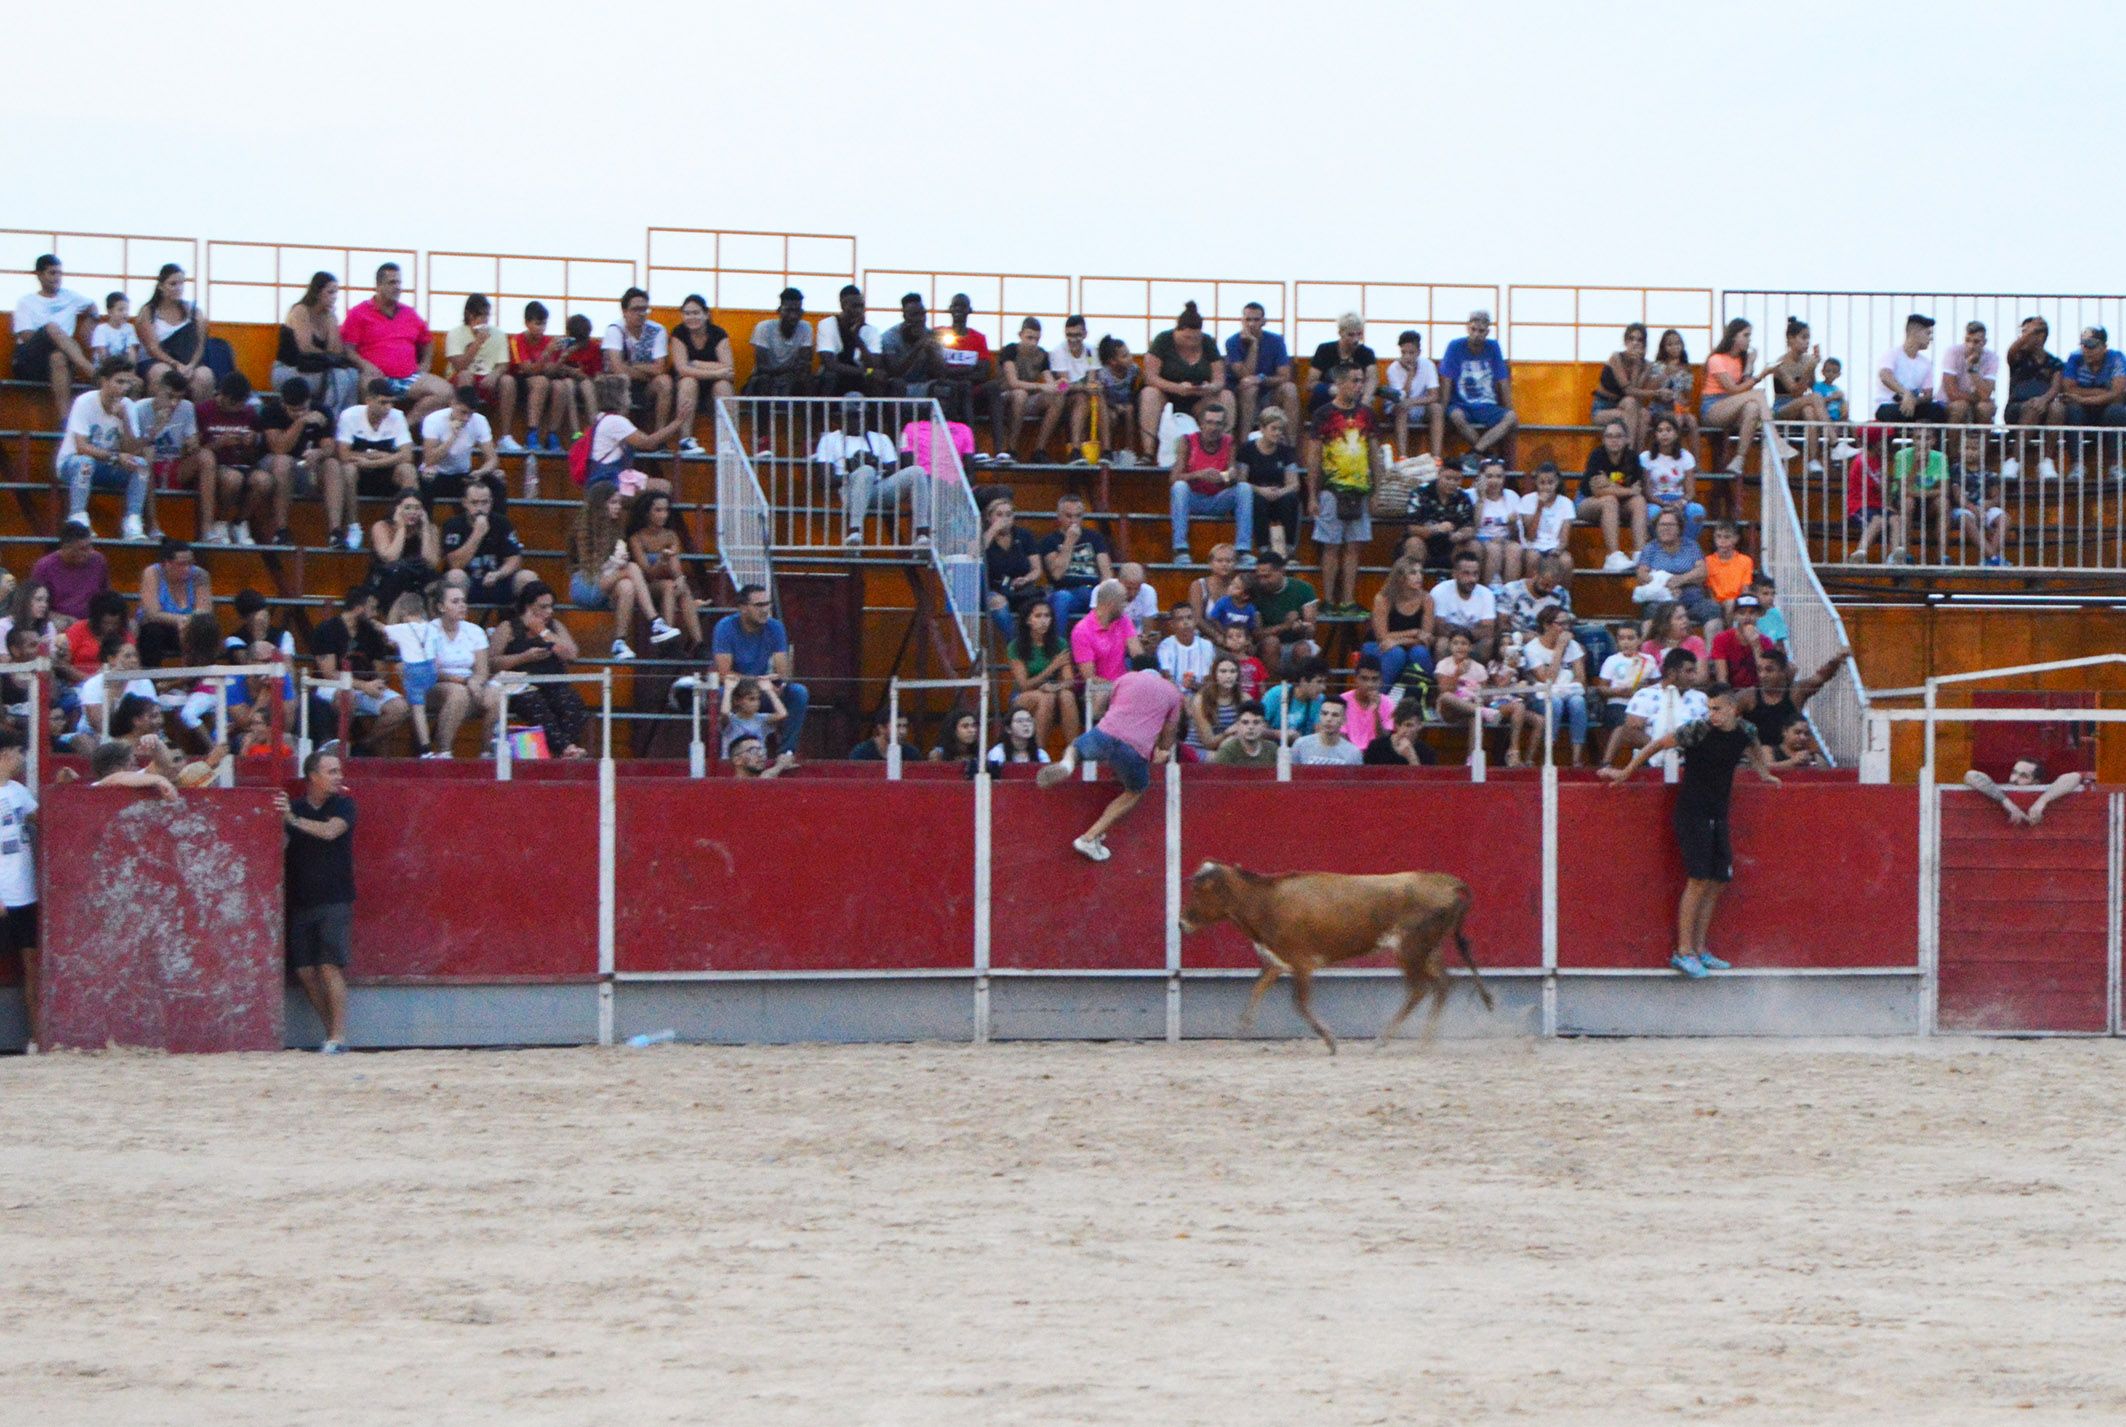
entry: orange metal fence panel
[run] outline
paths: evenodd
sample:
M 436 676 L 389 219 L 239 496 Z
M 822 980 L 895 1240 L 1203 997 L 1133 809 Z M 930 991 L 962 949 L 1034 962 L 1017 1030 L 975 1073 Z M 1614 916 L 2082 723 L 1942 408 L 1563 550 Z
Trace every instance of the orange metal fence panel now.
M 421 272 L 418 251 L 412 248 L 288 244 L 243 240 L 210 240 L 207 244 L 203 302 L 212 318 L 225 323 L 277 324 L 289 305 L 302 295 L 315 271 L 334 273 L 340 283 L 339 314 L 372 294 L 376 268 L 390 261 L 402 269 L 403 301 L 417 304 Z
M 685 228 L 650 227 L 646 233 L 644 284 L 656 306 L 676 308 L 688 293 L 700 293 L 713 308 L 773 309 L 782 288 L 794 286 L 804 291 L 807 311 L 833 311 L 837 289 L 856 279 L 856 237 L 847 235 Z
M 1448 341 L 1463 334 L 1470 311 L 1481 308 L 1498 316 L 1500 290 L 1496 285 L 1399 282 L 1302 280 L 1293 283 L 1296 317 L 1292 347 L 1295 358 L 1306 359 L 1321 343 L 1335 340 L 1337 319 L 1346 312 L 1355 312 L 1366 322 L 1366 341 L 1383 361 L 1395 357 L 1397 336 L 1406 329 L 1421 333 L 1423 355 L 1436 359 Z
M 137 312 L 148 297 L 160 267 L 175 261 L 197 281 L 199 274 L 199 242 L 196 238 L 0 228 L 0 274 L 21 278 L 24 292 L 34 283 L 35 258 L 50 252 L 63 260 L 65 286 L 95 300 L 100 308 L 108 290 L 124 291 Z M 9 294 L 7 302 L 11 308 L 15 295 Z
M 1078 277 L 1076 309 L 1088 319 L 1088 340 L 1096 344 L 1105 335 L 1115 335 L 1129 344 L 1133 353 L 1142 355 L 1154 334 L 1169 329 L 1187 301 L 1196 301 L 1207 330 L 1223 350 L 1223 339 L 1238 332 L 1244 306 L 1257 301 L 1265 308 L 1268 327 L 1288 336 L 1288 285 L 1280 280 L 1110 276 Z
M 866 268 L 863 278 L 869 320 L 882 329 L 901 321 L 900 298 L 910 291 L 921 295 L 936 327 L 949 320 L 945 311 L 953 294 L 966 293 L 972 305 L 971 326 L 986 337 L 993 351 L 1016 341 L 1020 324 L 1029 315 L 1043 323 L 1042 346 L 1052 348 L 1062 341 L 1062 322 L 1072 312 L 1073 282 L 1068 275 L 961 272 Z M 815 305 L 822 311 L 835 307 L 832 297 Z
M 1508 286 L 1505 341 L 1511 359 L 1518 361 L 1603 362 L 1622 345 L 1622 329 L 1631 322 L 1642 322 L 1650 328 L 1649 353 L 1665 328 L 1678 329 L 1695 360 L 1701 360 L 1711 345 L 1715 327 L 1715 297 L 1711 289 L 1613 286 L 1515 285 Z
M 464 299 L 475 292 L 487 296 L 494 304 L 494 320 L 505 332 L 522 328 L 521 304 L 537 299 L 550 309 L 550 329 L 558 335 L 570 313 L 584 311 L 599 330 L 615 319 L 621 294 L 637 284 L 638 264 L 635 259 L 431 251 L 426 254 L 427 281 L 424 308 L 429 326 L 440 332 L 454 327 L 462 321 Z

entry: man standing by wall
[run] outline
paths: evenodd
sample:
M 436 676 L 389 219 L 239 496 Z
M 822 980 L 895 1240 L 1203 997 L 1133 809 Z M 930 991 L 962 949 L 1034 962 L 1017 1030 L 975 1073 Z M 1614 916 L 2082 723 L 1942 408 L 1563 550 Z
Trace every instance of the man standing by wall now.
M 354 801 L 345 794 L 342 763 L 336 754 L 322 750 L 311 754 L 304 766 L 306 785 L 301 800 L 292 802 L 285 793 L 276 793 L 275 805 L 288 831 L 286 854 L 287 958 L 326 1031 L 320 1052 L 333 1055 L 345 1050 L 347 997 L 344 972 L 349 956 L 354 895 L 353 855 Z

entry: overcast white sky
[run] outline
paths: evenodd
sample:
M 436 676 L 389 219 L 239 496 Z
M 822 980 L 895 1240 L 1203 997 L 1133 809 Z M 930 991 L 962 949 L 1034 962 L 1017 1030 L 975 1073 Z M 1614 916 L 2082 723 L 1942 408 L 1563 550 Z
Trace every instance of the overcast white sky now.
M 1076 0 L 1053 4 L 549 3 L 294 6 L 238 0 L 188 7 L 109 0 L 94 5 L 18 7 L 7 22 L 18 59 L 0 96 L 0 225 L 639 256 L 646 224 L 854 232 L 863 266 L 1221 274 L 1349 279 L 2094 292 L 2121 291 L 2117 30 L 2098 13 L 2082 31 L 2036 12 L 1960 0 L 1789 8 L 1696 3 L 1174 4 Z

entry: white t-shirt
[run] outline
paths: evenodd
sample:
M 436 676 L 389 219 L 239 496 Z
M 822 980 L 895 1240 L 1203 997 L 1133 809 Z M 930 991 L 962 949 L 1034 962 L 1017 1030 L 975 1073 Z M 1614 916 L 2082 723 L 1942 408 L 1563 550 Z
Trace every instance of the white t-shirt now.
M 666 329 L 652 321 L 646 321 L 641 335 L 630 335 L 622 322 L 613 323 L 607 328 L 602 341 L 602 350 L 618 355 L 623 363 L 637 364 L 661 361 L 667 356 L 669 339 Z
M 1521 508 L 1519 495 L 1505 490 L 1496 498 L 1478 497 L 1476 534 L 1480 540 L 1502 539 L 1518 533 L 1517 518 Z
M 1414 374 L 1405 369 L 1399 357 L 1388 364 L 1385 383 L 1398 399 L 1406 401 L 1420 399 L 1438 389 L 1438 373 L 1436 365 L 1432 359 L 1420 355 Z
M 990 748 L 985 759 L 991 768 L 1002 768 L 1008 761 L 1005 745 L 1001 742 Z M 1025 761 L 1041 764 L 1048 764 L 1051 760 L 1045 749 L 1036 745 L 1033 751 L 1034 757 Z
M 1573 500 L 1561 493 L 1555 495 L 1547 507 L 1541 505 L 1539 493 L 1531 491 L 1519 496 L 1519 514 L 1524 516 L 1535 515 L 1537 519 L 1533 537 L 1528 541 L 1529 547 L 1539 552 L 1555 551 L 1561 547 L 1577 512 Z
M 435 660 L 438 674 L 467 679 L 474 673 L 477 656 L 488 649 L 489 641 L 485 632 L 469 621 L 461 621 L 455 636 L 447 634 L 439 618 L 428 625 L 429 635 L 426 641 L 429 657 Z
M 1978 371 L 1969 374 L 1966 370 L 1966 347 L 1960 342 L 1949 347 L 1942 357 L 1941 370 L 1944 378 L 1952 376 L 1997 382 L 2000 362 L 1998 354 L 1990 347 L 1981 350 Z
M 1600 681 L 1610 688 L 1624 691 L 1608 698 L 1610 705 L 1625 705 L 1642 687 L 1659 679 L 1659 667 L 1655 660 L 1643 650 L 1633 655 L 1614 653 L 1605 660 L 1599 672 Z
M 834 430 L 821 435 L 814 453 L 815 462 L 830 465 L 839 473 L 850 455 L 868 453 L 871 462 L 882 470 L 895 468 L 899 462 L 899 454 L 890 436 L 880 431 L 866 431 L 853 436 L 844 431 Z
M 1293 763 L 1309 766 L 1359 766 L 1363 764 L 1363 752 L 1354 741 L 1341 737 L 1333 747 L 1324 742 L 1319 732 L 1302 736 L 1294 741 L 1292 748 Z
M 1924 350 L 1916 356 L 1907 355 L 1901 343 L 1878 360 L 1875 386 L 1877 406 L 1893 404 L 1899 399 L 1881 379 L 1880 371 L 1888 369 L 1907 390 L 1916 394 L 1930 391 L 1933 384 L 1934 363 L 1929 351 Z
M 338 417 L 335 430 L 335 442 L 361 450 L 402 449 L 411 443 L 411 436 L 404 413 L 395 408 L 388 408 L 382 422 L 371 424 L 366 404 L 358 404 L 344 409 Z
M 839 355 L 843 342 L 839 314 L 831 314 L 819 320 L 817 331 L 817 351 L 823 355 L 832 354 Z M 862 349 L 875 355 L 881 352 L 881 339 L 876 327 L 868 323 L 861 323 L 858 328 L 857 339 Z
M 1570 641 L 1565 652 L 1565 667 L 1560 670 L 1552 688 L 1559 697 L 1584 691 L 1584 687 L 1574 673 L 1572 666 L 1575 661 L 1585 661 L 1585 649 L 1576 641 Z M 1531 639 L 1521 646 L 1521 665 L 1529 683 L 1541 684 L 1540 674 L 1551 664 L 1552 652 L 1538 640 Z
M 604 413 L 599 416 L 594 424 L 591 441 L 590 460 L 593 464 L 603 465 L 619 459 L 628 437 L 636 433 L 638 429 L 630 419 L 617 413 Z
M 1640 458 L 1650 499 L 1663 502 L 1683 499 L 1686 479 L 1695 473 L 1697 463 L 1694 454 L 1686 448 L 1674 455 L 1657 455 L 1650 451 L 1642 452 Z
M 77 692 L 82 709 L 75 731 L 101 738 L 103 734 L 103 716 L 92 724 L 87 712 L 90 707 L 100 707 L 106 703 L 105 691 L 106 685 L 104 672 L 100 669 L 83 681 Z M 136 695 L 151 700 L 157 697 L 154 684 L 147 679 L 135 678 L 127 682 L 118 698 Z M 117 702 L 113 700 L 105 715 L 115 715 Z
M 1683 691 L 1675 701 L 1682 717 L 1673 726 L 1669 720 L 1669 688 L 1656 684 L 1639 689 L 1626 704 L 1627 716 L 1645 719 L 1650 738 L 1659 738 L 1681 725 L 1703 721 L 1708 717 L 1709 705 L 1703 692 L 1695 689 Z
M 129 322 L 113 328 L 108 322 L 97 322 L 90 339 L 91 354 L 99 362 L 107 356 L 119 356 L 136 362 L 140 359 L 143 348 L 137 333 Z
M 448 474 L 464 474 L 471 470 L 473 452 L 483 444 L 493 440 L 490 423 L 482 413 L 472 412 L 452 439 L 452 409 L 445 407 L 428 414 L 423 420 L 421 434 L 424 442 L 433 441 L 447 442 L 437 463 L 437 471 Z
M 395 646 L 398 657 L 403 664 L 416 664 L 433 660 L 434 622 L 416 622 L 408 621 L 383 625 L 382 630 Z
M 1160 609 L 1157 593 L 1149 583 L 1140 586 L 1136 594 L 1128 599 L 1125 605 L 1125 615 L 1141 629 L 1158 620 Z
M 1082 355 L 1075 356 L 1071 353 L 1067 340 L 1049 351 L 1051 369 L 1060 381 L 1074 384 L 1082 382 L 1099 366 L 1094 346 L 1088 342 Z
M 90 390 L 79 395 L 73 400 L 55 460 L 61 461 L 80 453 L 83 444 L 107 451 L 118 451 L 122 435 L 138 435 L 140 430 L 136 413 L 131 403 L 121 398 L 118 411 L 114 413 L 104 410 L 99 390 Z
M 0 904 L 10 908 L 27 906 L 38 902 L 33 856 L 26 819 L 37 811 L 36 797 L 20 782 L 11 780 L 0 788 Z
M 1199 631 L 1193 641 L 1185 645 L 1172 635 L 1163 639 L 1157 649 L 1156 655 L 1160 671 L 1179 687 L 1189 691 L 1207 679 L 1217 652 L 1216 646 Z
M 1496 600 L 1491 590 L 1481 583 L 1474 585 L 1467 596 L 1463 597 L 1453 579 L 1440 581 L 1431 591 L 1435 620 L 1440 624 L 1472 629 L 1484 622 L 1497 618 Z
M 18 343 L 26 334 L 49 325 L 57 325 L 71 337 L 83 311 L 94 311 L 96 305 L 83 295 L 62 287 L 49 298 L 38 289 L 19 300 L 14 312 L 13 332 Z

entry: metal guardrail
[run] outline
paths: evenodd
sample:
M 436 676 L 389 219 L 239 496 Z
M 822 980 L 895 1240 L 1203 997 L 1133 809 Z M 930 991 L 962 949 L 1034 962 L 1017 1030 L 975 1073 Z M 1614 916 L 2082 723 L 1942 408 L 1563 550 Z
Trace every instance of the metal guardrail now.
M 735 588 L 758 583 L 774 598 L 770 549 L 773 525 L 771 509 L 727 401 L 717 403 L 716 465 L 717 469 L 716 536 L 718 552 Z
M 1788 644 L 1798 677 L 1813 671 L 1850 643 L 1844 623 L 1816 573 L 1806 532 L 1789 487 L 1786 466 L 1776 434 L 1767 425 L 1761 443 L 1763 473 L 1759 552 L 1760 568 L 1776 581 L 1778 607 L 1784 612 L 1788 628 Z M 1843 670 L 1806 705 L 1803 713 L 1813 727 L 1818 742 L 1835 766 L 1849 768 L 1858 766 L 1868 733 L 1868 692 L 1858 663 L 1849 659 Z

